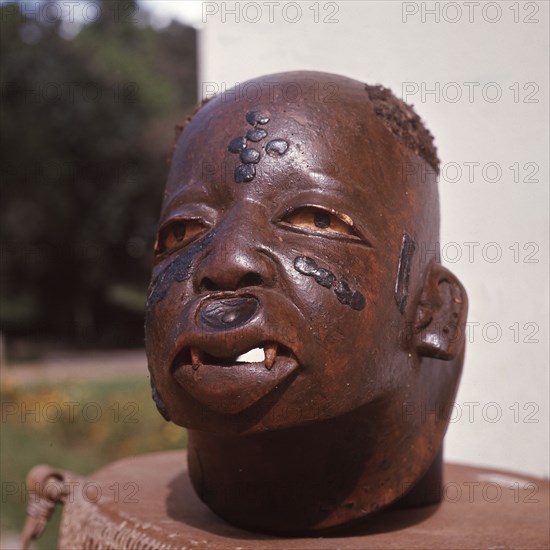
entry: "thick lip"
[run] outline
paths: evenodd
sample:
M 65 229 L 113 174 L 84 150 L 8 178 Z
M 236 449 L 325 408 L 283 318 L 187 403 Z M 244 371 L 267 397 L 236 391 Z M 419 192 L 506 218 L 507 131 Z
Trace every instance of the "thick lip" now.
M 198 348 L 217 358 L 225 358 L 236 357 L 256 347 L 262 347 L 265 343 L 273 342 L 290 351 L 297 359 L 299 363 L 304 363 L 301 356 L 304 324 L 307 321 L 299 309 L 278 292 L 267 290 L 252 293 L 248 290 L 241 292 L 213 292 L 189 303 L 178 323 L 178 332 L 168 360 L 172 370 L 181 362 L 181 355 L 185 348 Z M 197 323 L 197 314 L 206 301 L 240 298 L 255 297 L 261 306 L 246 325 L 221 331 L 201 328 Z M 274 319 L 269 313 L 280 308 L 282 302 L 286 302 L 285 313 L 277 315 Z
M 253 294 L 249 292 L 235 293 L 230 294 L 221 292 L 215 292 L 204 298 L 199 303 L 194 313 L 195 322 L 204 329 L 209 330 L 227 330 L 231 328 L 237 327 L 250 322 L 257 313 L 260 305 L 259 299 Z M 240 300 L 246 300 L 252 303 L 250 315 L 248 317 L 244 323 L 237 323 L 234 325 L 229 324 L 224 326 L 220 323 L 216 324 L 203 319 L 201 323 L 200 319 L 201 313 L 204 309 L 204 305 L 208 307 L 209 304 L 228 302 L 234 302 Z
M 227 414 L 235 414 L 243 411 L 279 387 L 299 366 L 296 356 L 289 350 L 278 343 L 278 352 L 269 369 L 264 362 L 239 362 L 233 357 L 224 357 L 218 358 L 200 350 L 201 356 L 200 364 L 193 364 L 191 357 L 191 348 L 184 348 L 179 354 L 173 367 L 173 375 L 178 384 L 195 399 L 215 412 Z M 275 346 L 276 342 L 268 342 L 269 347 Z M 197 354 L 198 348 L 193 348 L 193 352 Z
M 198 300 L 187 314 L 187 320 L 182 323 L 182 331 L 176 339 L 170 365 L 171 374 L 177 383 L 193 398 L 215 412 L 233 414 L 243 411 L 276 389 L 304 364 L 301 359 L 302 349 L 299 326 L 288 322 L 288 315 L 284 315 L 286 322 L 279 322 L 271 318 L 269 311 L 276 311 L 275 305 L 281 302 L 281 294 L 265 291 L 251 294 L 249 289 L 242 292 L 214 292 Z M 251 295 L 259 300 L 260 308 L 245 326 L 223 331 L 199 329 L 196 320 L 196 314 L 204 300 L 232 298 Z M 256 348 L 266 348 L 266 358 L 270 349 L 271 360 L 263 362 L 239 362 L 236 357 Z

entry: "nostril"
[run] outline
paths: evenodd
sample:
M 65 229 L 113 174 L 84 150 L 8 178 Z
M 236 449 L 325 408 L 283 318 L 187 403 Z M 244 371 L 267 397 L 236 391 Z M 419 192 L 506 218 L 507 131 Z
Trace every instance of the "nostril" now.
M 261 275 L 253 272 L 249 272 L 240 278 L 236 286 L 233 285 L 225 284 L 221 281 L 217 283 L 213 280 L 207 277 L 203 278 L 199 286 L 199 291 L 203 292 L 208 291 L 231 290 L 236 290 L 251 286 L 261 286 L 264 281 Z
M 263 283 L 263 279 L 258 273 L 249 272 L 240 279 L 238 284 L 238 288 L 242 288 L 252 286 L 261 286 Z
M 199 290 L 202 291 L 213 291 L 218 290 L 218 287 L 212 280 L 207 277 L 205 277 L 201 282 L 199 286 Z

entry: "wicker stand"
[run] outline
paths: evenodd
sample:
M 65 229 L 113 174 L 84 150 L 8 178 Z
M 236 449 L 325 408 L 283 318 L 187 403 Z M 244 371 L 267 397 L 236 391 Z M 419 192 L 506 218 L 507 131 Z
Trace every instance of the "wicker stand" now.
M 152 454 L 122 460 L 109 465 L 87 478 L 74 478 L 70 499 L 66 499 L 60 533 L 59 548 L 73 550 L 78 548 L 114 550 L 129 549 L 255 549 L 354 549 L 383 548 L 402 549 L 450 548 L 457 549 L 500 548 L 549 548 L 549 481 L 506 472 L 455 465 L 445 465 L 443 501 L 440 505 L 414 509 L 384 511 L 344 536 L 300 538 L 278 538 L 236 529 L 216 516 L 196 497 L 187 474 L 185 451 Z

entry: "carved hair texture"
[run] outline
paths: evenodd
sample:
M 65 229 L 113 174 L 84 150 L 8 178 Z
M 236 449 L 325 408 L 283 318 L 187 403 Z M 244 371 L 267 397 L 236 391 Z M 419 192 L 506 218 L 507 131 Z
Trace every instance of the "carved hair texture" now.
M 175 134 L 174 141 L 171 148 L 167 158 L 168 164 L 170 164 L 176 147 L 177 142 L 180 136 L 185 129 L 187 125 L 191 122 L 195 114 L 207 103 L 216 96 L 214 96 L 207 98 L 203 98 L 200 103 L 201 104 L 196 105 L 192 111 L 187 117 L 183 123 L 177 123 L 174 128 Z
M 380 118 L 386 127 L 396 136 L 398 140 L 426 161 L 438 174 L 440 161 L 437 154 L 437 150 L 433 142 L 433 137 L 413 108 L 395 96 L 389 89 L 379 85 L 370 86 L 364 85 L 369 97 L 373 104 L 376 115 Z
M 432 134 L 424 125 L 421 119 L 411 106 L 396 97 L 391 90 L 380 85 L 372 85 L 365 84 L 365 89 L 374 107 L 375 114 L 379 117 L 387 129 L 392 132 L 401 143 L 421 157 L 439 174 L 439 167 L 440 161 L 438 157 Z M 207 103 L 217 96 L 212 96 L 202 100 L 187 118 L 183 124 L 177 124 L 174 143 L 168 159 L 169 164 L 170 162 L 178 139 L 185 128 L 192 120 L 195 114 Z

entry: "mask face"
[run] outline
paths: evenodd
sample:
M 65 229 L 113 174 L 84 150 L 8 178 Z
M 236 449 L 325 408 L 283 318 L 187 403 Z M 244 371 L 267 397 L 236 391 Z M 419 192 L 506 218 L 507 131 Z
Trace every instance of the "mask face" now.
M 357 520 L 399 500 L 412 486 L 437 490 L 441 482 L 441 447 L 463 362 L 467 297 L 459 281 L 438 262 L 439 216 L 436 174 L 437 157 L 430 138 L 417 116 L 392 95 L 388 103 L 386 90 L 334 75 L 301 72 L 272 75 L 248 82 L 247 86 L 217 97 L 201 107 L 186 126 L 175 147 L 160 220 L 146 314 L 146 346 L 155 403 L 164 417 L 189 429 L 188 465 L 190 478 L 201 499 L 220 516 L 242 527 L 274 533 L 313 533 Z M 414 502 L 436 502 L 417 493 Z
M 180 137 L 175 148 L 159 225 L 153 274 L 147 303 L 146 334 L 147 355 L 157 397 L 173 422 L 193 429 L 221 433 L 249 433 L 293 427 L 338 416 L 370 403 L 396 399 L 416 375 L 418 360 L 408 336 L 411 317 L 411 303 L 396 303 L 396 281 L 402 256 L 403 237 L 425 245 L 438 231 L 437 193 L 431 185 L 419 185 L 417 167 L 424 163 L 400 145 L 377 117 L 362 85 L 342 78 L 332 102 L 307 98 L 311 79 L 297 80 L 302 92 L 298 101 L 290 102 L 272 86 L 256 101 L 220 96 L 199 109 Z M 408 261 L 406 279 L 401 275 L 401 294 L 412 295 L 420 291 L 425 260 Z M 257 355 L 248 362 L 244 354 L 256 348 Z

